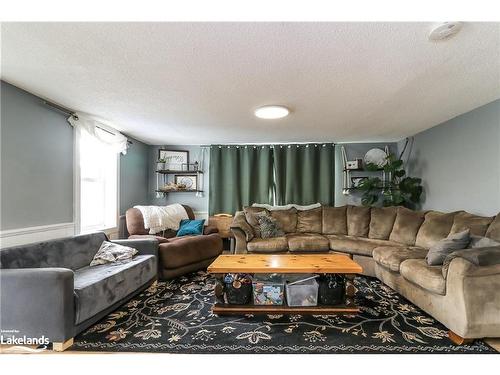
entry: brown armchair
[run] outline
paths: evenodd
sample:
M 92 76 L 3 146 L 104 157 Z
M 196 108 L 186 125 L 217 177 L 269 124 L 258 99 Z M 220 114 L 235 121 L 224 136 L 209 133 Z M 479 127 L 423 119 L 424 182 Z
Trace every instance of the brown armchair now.
M 126 214 L 120 217 L 119 236 L 121 238 L 137 239 L 142 238 L 154 238 L 158 240 L 159 246 L 158 274 L 160 279 L 170 279 L 187 273 L 206 268 L 216 257 L 222 253 L 223 247 L 222 239 L 219 235 L 216 227 L 209 225 L 205 226 L 203 235 L 176 237 L 176 231 L 172 230 L 167 230 L 161 233 L 154 235 L 150 235 L 148 230 L 144 226 L 144 221 L 141 212 L 135 208 L 131 208 L 126 211 Z M 195 218 L 193 210 L 188 205 L 183 205 L 190 220 Z

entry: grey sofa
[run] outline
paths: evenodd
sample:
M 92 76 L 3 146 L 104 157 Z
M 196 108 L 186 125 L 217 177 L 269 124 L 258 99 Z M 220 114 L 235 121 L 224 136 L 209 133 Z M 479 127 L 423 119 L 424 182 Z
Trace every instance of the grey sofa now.
M 246 207 L 244 211 L 236 212 L 231 228 L 236 240 L 236 253 L 278 253 L 339 252 L 346 253 L 362 266 L 364 275 L 376 277 L 448 327 L 450 338 L 458 344 L 475 338 L 500 337 L 500 246 L 464 252 L 451 259 L 448 268 L 428 265 L 425 258 L 430 247 L 435 243 L 453 233 L 468 229 L 472 235 L 489 238 L 500 243 L 500 214 L 493 217 L 484 217 L 461 211 L 446 213 L 435 211 L 415 211 L 400 207 L 362 207 L 352 206 L 332 207 L 324 206 L 302 212 L 294 209 L 269 211 L 270 215 L 275 218 L 285 233 L 282 237 L 261 238 L 256 225 L 254 215 L 265 209 L 257 207 Z
M 124 240 L 114 241 L 137 249 L 139 253 L 130 262 L 88 267 L 103 241 L 108 240 L 104 233 L 88 234 L 7 248 L 0 250 L 0 330 L 15 336 L 37 338 L 44 336 L 52 342 L 54 350 L 64 350 L 71 345 L 75 336 L 105 316 L 127 300 L 147 287 L 156 280 L 158 244 L 157 240 Z

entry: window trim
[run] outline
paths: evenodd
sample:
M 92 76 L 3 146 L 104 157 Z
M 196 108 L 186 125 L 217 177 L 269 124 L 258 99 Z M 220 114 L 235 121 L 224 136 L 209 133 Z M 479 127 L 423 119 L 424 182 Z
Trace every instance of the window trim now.
M 73 214 L 74 230 L 75 234 L 81 234 L 82 232 L 80 216 L 81 212 L 81 179 L 80 156 L 80 148 L 79 144 L 81 132 L 82 130 L 78 127 L 74 127 L 73 138 Z M 94 231 L 102 231 L 108 235 L 117 231 L 119 226 L 120 198 L 120 153 L 117 154 L 116 183 L 117 190 L 116 199 L 116 210 L 115 214 L 116 220 L 116 225 L 113 227 L 109 227 L 97 229 Z

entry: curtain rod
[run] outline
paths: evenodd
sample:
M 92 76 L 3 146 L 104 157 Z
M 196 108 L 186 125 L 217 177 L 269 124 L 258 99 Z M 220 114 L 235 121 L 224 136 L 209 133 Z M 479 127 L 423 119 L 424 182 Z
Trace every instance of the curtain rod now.
M 78 120 L 78 115 L 77 117 L 76 112 L 70 109 L 55 103 L 43 99 L 42 102 L 46 105 L 57 110 L 61 112 L 69 115 L 75 119 L 76 120 Z M 114 134 L 113 133 L 101 127 L 97 126 L 100 129 L 110 134 Z M 133 142 L 127 139 L 127 144 L 133 144 Z

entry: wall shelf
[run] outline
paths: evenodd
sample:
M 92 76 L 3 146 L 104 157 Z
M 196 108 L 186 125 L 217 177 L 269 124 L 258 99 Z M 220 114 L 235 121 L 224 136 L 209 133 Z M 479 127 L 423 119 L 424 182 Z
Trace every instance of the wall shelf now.
M 177 174 L 181 175 L 192 174 L 203 174 L 204 172 L 200 170 L 194 171 L 175 170 L 156 170 L 156 173 L 163 174 Z
M 180 190 L 169 190 L 171 191 L 163 190 L 155 190 L 155 192 L 159 193 L 163 193 L 167 194 L 172 193 L 189 193 L 193 192 L 197 193 L 199 192 L 203 192 L 203 190 L 190 189 L 186 189 L 182 190 L 182 189 Z

